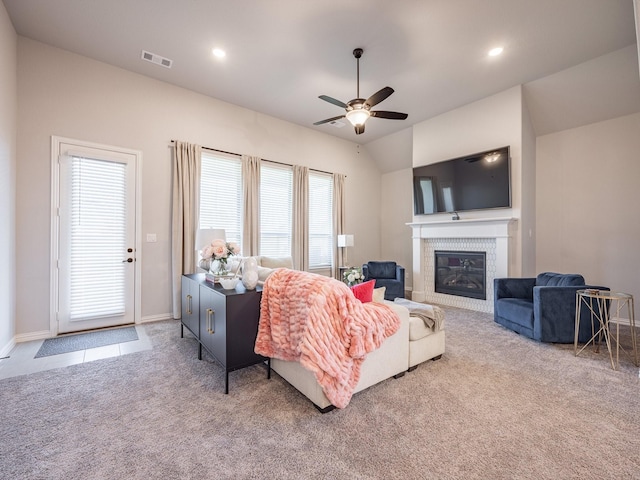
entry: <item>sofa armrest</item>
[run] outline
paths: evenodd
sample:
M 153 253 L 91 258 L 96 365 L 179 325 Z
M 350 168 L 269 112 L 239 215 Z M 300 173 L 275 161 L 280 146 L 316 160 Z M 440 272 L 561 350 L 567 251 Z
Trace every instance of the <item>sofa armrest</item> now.
M 396 280 L 404 282 L 403 283 L 404 286 L 405 274 L 405 268 L 401 266 L 397 265 L 396 270 Z
M 609 290 L 609 287 L 583 285 L 579 286 L 536 286 L 533 290 L 534 319 L 534 338 L 541 341 L 572 342 L 575 334 L 576 294 L 578 290 L 593 288 L 601 290 Z M 580 321 L 580 331 L 590 331 L 590 312 L 586 309 L 582 309 Z
M 526 299 L 532 301 L 533 299 L 533 289 L 535 285 L 536 278 L 496 278 L 494 281 L 494 297 L 496 301 L 501 298 L 515 298 Z

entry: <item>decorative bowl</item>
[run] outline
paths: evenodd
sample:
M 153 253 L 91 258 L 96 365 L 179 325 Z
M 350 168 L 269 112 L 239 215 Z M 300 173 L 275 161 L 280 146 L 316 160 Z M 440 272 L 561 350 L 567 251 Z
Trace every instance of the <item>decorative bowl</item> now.
M 239 277 L 232 277 L 228 278 L 222 277 L 218 280 L 223 288 L 228 290 L 235 289 L 235 288 L 239 281 Z

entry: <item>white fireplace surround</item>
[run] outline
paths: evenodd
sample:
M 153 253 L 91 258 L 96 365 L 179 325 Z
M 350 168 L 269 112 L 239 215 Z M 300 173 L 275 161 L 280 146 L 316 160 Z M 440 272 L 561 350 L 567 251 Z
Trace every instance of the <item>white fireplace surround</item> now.
M 512 246 L 510 233 L 517 219 L 509 217 L 492 218 L 455 220 L 427 222 L 416 222 L 407 224 L 412 228 L 413 250 L 413 281 L 412 300 L 451 306 L 492 313 L 493 309 L 493 278 L 507 277 L 509 273 L 509 264 Z M 434 250 L 445 250 L 486 252 L 486 278 L 487 296 L 486 300 L 443 294 L 435 292 Z

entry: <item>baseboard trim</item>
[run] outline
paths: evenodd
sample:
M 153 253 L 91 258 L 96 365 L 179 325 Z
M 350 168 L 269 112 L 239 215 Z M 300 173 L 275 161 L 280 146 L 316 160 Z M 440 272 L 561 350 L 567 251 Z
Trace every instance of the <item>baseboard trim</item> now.
M 0 351 L 0 359 L 4 358 L 9 356 L 9 354 L 13 349 L 16 345 L 16 342 L 15 337 L 10 340 L 8 344 L 3 347 Z
M 46 339 L 50 338 L 54 336 L 53 332 L 48 330 L 43 331 L 34 332 L 23 334 L 16 335 L 15 339 L 16 343 L 20 343 L 30 341 Z
M 169 320 L 173 319 L 172 314 L 170 313 L 164 313 L 166 314 L 153 315 L 145 316 L 141 318 L 139 323 L 143 324 L 144 323 L 149 323 L 153 322 Z

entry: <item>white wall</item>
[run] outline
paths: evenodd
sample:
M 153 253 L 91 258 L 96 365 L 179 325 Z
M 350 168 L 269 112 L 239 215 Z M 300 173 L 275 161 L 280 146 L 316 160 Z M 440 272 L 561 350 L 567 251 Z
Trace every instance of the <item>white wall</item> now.
M 608 286 L 612 289 L 632 294 L 640 299 L 640 210 L 638 206 L 640 195 L 640 114 L 634 114 L 544 136 L 537 138 L 537 238 L 536 243 L 537 253 L 536 270 L 541 271 L 552 271 L 583 274 L 589 283 Z
M 521 250 L 521 276 L 526 277 L 532 277 L 536 275 L 535 263 L 536 259 L 536 190 L 537 186 L 536 179 L 536 136 L 526 103 L 523 95 L 522 108 L 522 135 L 521 180 L 520 184 L 521 192 L 521 208 L 520 229 L 522 241 Z
M 9 18 L 4 4 L 0 1 L 0 357 L 5 356 L 11 349 L 15 331 L 15 278 L 16 273 L 15 262 L 15 214 L 16 204 L 15 195 L 16 157 L 17 99 L 17 35 Z
M 406 224 L 412 221 L 413 205 L 412 180 L 412 168 L 404 169 L 382 175 L 381 199 L 381 251 L 380 258 L 373 258 L 369 260 L 392 260 L 405 268 L 405 289 L 411 289 L 413 281 L 412 272 L 412 242 L 411 229 Z
M 512 242 L 514 253 L 509 263 L 509 275 L 514 276 L 521 276 L 523 259 L 521 233 L 523 224 L 528 227 L 535 220 L 524 215 L 533 213 L 522 209 L 523 183 L 523 138 L 522 88 L 517 86 L 495 95 L 467 105 L 425 121 L 414 126 L 413 141 L 413 166 L 420 166 L 508 145 L 511 147 L 512 208 L 464 212 L 460 216 L 467 219 L 477 218 L 510 217 L 519 218 Z M 451 214 L 413 216 L 414 222 L 450 219 Z M 534 159 L 526 157 L 524 162 L 530 165 L 526 171 L 530 172 Z M 532 192 L 530 188 L 526 192 L 527 198 L 533 199 Z M 524 153 L 529 156 L 532 150 L 528 148 Z M 406 188 L 412 188 L 409 183 Z M 412 235 L 408 230 L 407 235 Z
M 380 173 L 366 152 L 353 143 L 273 118 L 24 38 L 18 37 L 18 78 L 19 82 L 17 204 L 19 222 L 17 232 L 17 260 L 20 268 L 17 274 L 17 334 L 41 334 L 49 329 L 50 140 L 55 135 L 141 150 L 143 154 L 142 185 L 142 240 L 149 233 L 157 233 L 157 243 L 142 243 L 142 319 L 166 318 L 170 311 L 170 253 L 171 139 L 178 139 L 233 152 L 250 154 L 277 161 L 346 174 L 347 231 L 355 235 L 356 247 L 348 256 L 353 263 L 377 257 L 380 250 Z

